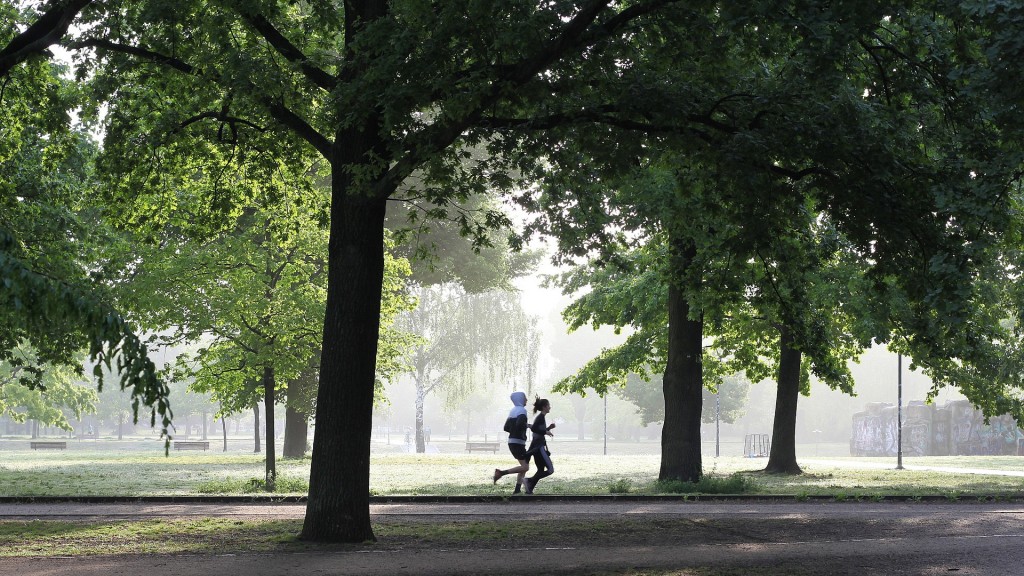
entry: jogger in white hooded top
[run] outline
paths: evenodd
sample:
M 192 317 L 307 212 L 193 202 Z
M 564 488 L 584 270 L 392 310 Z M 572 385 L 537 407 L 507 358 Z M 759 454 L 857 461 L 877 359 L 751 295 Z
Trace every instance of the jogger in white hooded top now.
M 495 469 L 493 475 L 494 484 L 505 475 L 514 473 L 518 474 L 513 494 L 520 494 L 524 476 L 529 469 L 529 458 L 526 453 L 526 432 L 529 426 L 526 407 L 527 397 L 525 393 L 516 391 L 511 394 L 511 399 L 514 405 L 504 425 L 504 430 L 509 433 L 508 445 L 511 454 L 521 465 L 504 470 Z

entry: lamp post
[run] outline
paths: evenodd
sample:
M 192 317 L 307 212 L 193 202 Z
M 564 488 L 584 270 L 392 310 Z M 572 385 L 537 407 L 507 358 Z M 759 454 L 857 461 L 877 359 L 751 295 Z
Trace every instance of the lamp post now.
M 603 454 L 607 456 L 608 430 L 607 432 L 608 416 L 607 391 L 603 397 L 604 403 L 604 439 Z
M 720 455 L 720 389 L 715 393 L 716 403 L 716 453 L 715 455 L 717 459 Z
M 902 452 L 902 355 L 898 353 L 898 372 L 897 376 L 898 392 L 897 432 L 897 463 L 896 470 L 904 470 L 902 460 L 903 455 Z

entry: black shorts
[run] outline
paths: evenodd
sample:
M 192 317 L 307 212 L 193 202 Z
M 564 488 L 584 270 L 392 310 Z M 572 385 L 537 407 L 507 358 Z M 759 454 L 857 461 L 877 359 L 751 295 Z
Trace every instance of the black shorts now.
M 529 459 L 526 453 L 526 446 L 522 444 L 508 443 L 509 450 L 515 459 L 520 461 Z

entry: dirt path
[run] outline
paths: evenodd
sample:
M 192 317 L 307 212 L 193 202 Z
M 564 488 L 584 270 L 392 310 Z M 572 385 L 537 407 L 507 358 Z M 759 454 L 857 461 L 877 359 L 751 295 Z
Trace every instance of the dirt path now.
M 871 503 L 607 503 L 525 502 L 494 504 L 401 504 L 373 505 L 374 523 L 472 523 L 494 531 L 511 522 L 534 522 L 543 538 L 510 542 L 446 542 L 442 540 L 384 539 L 375 544 L 298 553 L 128 556 L 88 558 L 34 558 L 0 559 L 0 571 L 27 576 L 59 574 L 208 576 L 212 574 L 276 575 L 509 574 L 755 574 L 759 575 L 894 574 L 953 574 L 1024 575 L 1024 504 L 977 503 L 921 504 Z M 262 518 L 301 518 L 302 505 L 223 505 L 137 504 L 97 505 L 0 505 L 0 516 L 8 519 L 116 517 L 131 518 L 215 516 Z

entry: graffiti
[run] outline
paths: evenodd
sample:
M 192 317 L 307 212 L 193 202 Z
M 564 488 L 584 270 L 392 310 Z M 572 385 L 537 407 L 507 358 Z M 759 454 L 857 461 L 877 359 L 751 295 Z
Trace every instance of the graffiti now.
M 955 401 L 940 407 L 919 401 L 910 403 L 904 411 L 902 434 L 904 456 L 960 455 L 993 455 L 1016 454 L 1024 434 L 1013 418 L 1007 415 L 991 418 L 986 425 L 983 415 L 967 401 Z M 886 403 L 867 404 L 865 411 L 854 414 L 851 441 L 851 454 L 855 456 L 895 456 L 898 449 L 898 416 L 896 407 Z

